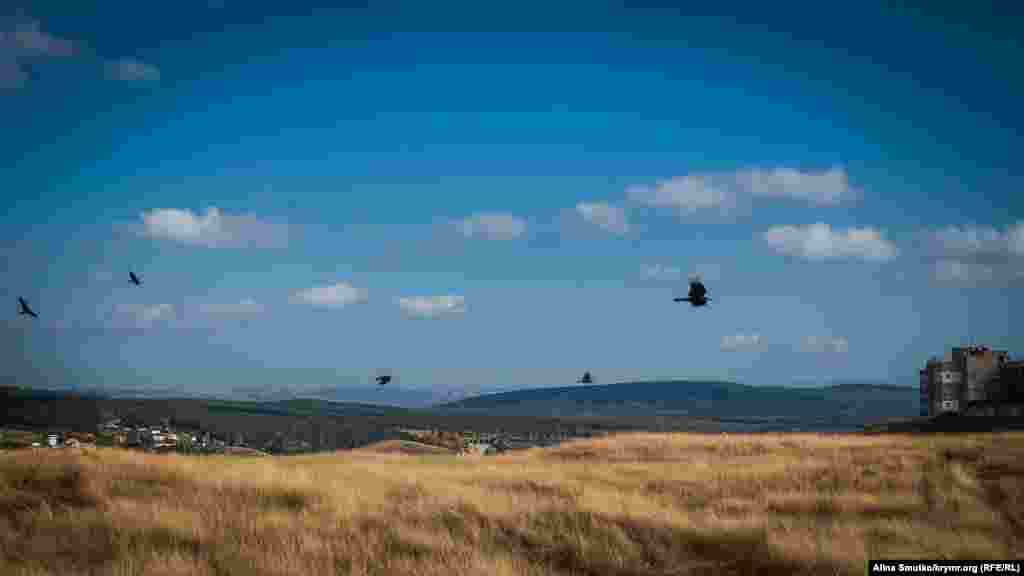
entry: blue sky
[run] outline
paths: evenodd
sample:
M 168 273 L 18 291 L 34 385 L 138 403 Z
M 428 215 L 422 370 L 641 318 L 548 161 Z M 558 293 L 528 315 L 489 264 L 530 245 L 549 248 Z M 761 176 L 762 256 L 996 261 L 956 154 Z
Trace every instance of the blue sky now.
M 1010 308 L 1024 281 L 1024 128 L 1019 8 L 923 14 L 859 7 L 843 14 L 723 5 L 720 14 L 592 3 L 484 8 L 477 4 L 380 3 L 373 9 L 330 9 L 293 2 L 284 7 L 228 0 L 162 8 L 110 1 L 99 8 L 40 2 L 0 14 L 0 162 L 3 286 L 13 311 L 3 327 L 7 379 L 124 386 L 177 385 L 200 392 L 242 386 L 366 386 L 378 367 L 392 367 L 410 389 L 563 385 L 589 368 L 600 381 L 655 378 L 727 378 L 754 385 L 862 381 L 914 384 L 919 364 L 952 346 L 974 340 L 1024 355 L 1019 312 Z M 704 277 L 714 302 L 695 310 L 672 303 L 695 271 Z M 42 313 L 36 322 L 12 315 L 19 295 Z M 141 273 L 143 287 L 127 284 L 127 269 Z

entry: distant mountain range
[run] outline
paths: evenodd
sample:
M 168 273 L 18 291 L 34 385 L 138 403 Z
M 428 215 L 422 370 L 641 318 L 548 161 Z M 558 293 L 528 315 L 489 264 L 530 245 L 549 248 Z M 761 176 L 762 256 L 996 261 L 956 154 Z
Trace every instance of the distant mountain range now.
M 322 388 L 308 392 L 299 392 L 297 396 L 316 398 L 337 402 L 373 404 L 410 408 L 426 408 L 440 401 L 440 396 L 430 389 L 414 388 L 387 384 L 382 386 L 375 385 L 369 386 L 343 386 Z
M 437 393 L 429 389 L 393 386 L 331 387 L 309 390 L 252 387 L 237 388 L 226 394 L 202 396 L 182 393 L 181 389 L 112 390 L 75 390 L 79 394 L 117 398 L 199 398 L 272 403 L 304 398 L 356 404 L 419 409 L 448 414 L 461 413 L 467 416 L 522 416 L 564 419 L 597 419 L 636 423 L 649 422 L 671 429 L 685 421 L 713 421 L 723 430 L 743 431 L 798 430 L 821 431 L 853 431 L 875 423 L 916 417 L 919 410 L 918 390 L 914 387 L 877 384 L 837 384 L 826 386 L 750 386 L 731 382 L 674 380 L 535 388 L 486 394 L 440 404 Z
M 683 417 L 718 420 L 726 428 L 741 430 L 791 429 L 837 431 L 861 429 L 864 425 L 885 420 L 910 418 L 917 415 L 919 408 L 918 390 L 914 387 L 871 384 L 842 384 L 816 388 L 744 385 L 730 382 L 704 381 L 655 381 L 532 389 L 482 395 L 440 405 L 438 409 L 454 411 L 509 415 L 529 415 L 560 418 L 573 417 L 627 418 L 642 417 Z
M 100 398 L 145 399 L 188 398 L 210 400 L 224 400 L 254 402 L 276 402 L 304 398 L 310 398 L 343 403 L 373 404 L 383 406 L 409 408 L 425 408 L 437 403 L 441 397 L 430 390 L 393 386 L 345 386 L 317 388 L 244 386 L 218 392 L 195 392 L 184 386 L 168 387 L 87 387 L 69 385 L 60 387 L 34 388 L 41 393 L 70 394 Z

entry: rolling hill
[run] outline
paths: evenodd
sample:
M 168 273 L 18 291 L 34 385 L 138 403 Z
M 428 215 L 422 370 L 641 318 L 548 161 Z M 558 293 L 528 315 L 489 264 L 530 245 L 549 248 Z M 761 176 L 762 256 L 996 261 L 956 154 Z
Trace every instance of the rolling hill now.
M 228 400 L 189 398 L 105 398 L 60 391 L 0 386 L 0 427 L 81 432 L 94 432 L 99 424 L 116 416 L 129 426 L 156 424 L 166 417 L 175 428 L 209 431 L 219 438 L 230 439 L 241 433 L 247 444 L 262 447 L 280 435 L 311 443 L 318 433 L 322 449 L 352 448 L 384 440 L 398 439 L 400 428 L 462 430 L 552 433 L 581 425 L 593 430 L 610 431 L 643 428 L 640 422 L 610 422 L 605 419 L 574 419 L 570 424 L 558 419 L 524 415 L 507 415 L 404 408 L 372 404 L 342 403 L 316 399 L 300 398 L 270 402 L 251 402 Z
M 870 424 L 915 417 L 918 411 L 918 392 L 914 387 L 850 384 L 816 387 L 749 386 L 730 382 L 700 381 L 657 381 L 528 389 L 477 396 L 426 408 L 413 409 L 374 403 L 335 402 L 314 398 L 294 398 L 260 402 L 193 398 L 119 398 L 42 390 L 4 388 L 0 393 L 5 405 L 0 410 L 0 421 L 9 425 L 48 426 L 91 429 L 102 420 L 101 413 L 132 414 L 149 423 L 165 416 L 225 433 L 240 431 L 257 441 L 265 441 L 279 431 L 323 419 L 342 446 L 386 439 L 379 434 L 398 427 L 420 427 L 458 430 L 469 429 L 541 430 L 567 424 L 609 429 L 644 429 L 654 431 L 720 431 L 755 432 L 794 430 L 829 432 L 857 431 Z
M 912 417 L 917 414 L 919 398 L 916 388 L 898 386 L 845 384 L 816 388 L 803 388 L 772 386 L 752 386 L 729 382 L 703 381 L 656 381 L 531 389 L 483 395 L 441 405 L 440 409 L 463 412 L 484 412 L 489 414 L 550 416 L 563 418 L 574 417 L 634 418 L 639 417 L 676 417 L 707 418 L 719 421 L 725 428 L 766 430 L 798 428 L 808 430 L 853 430 L 876 421 Z

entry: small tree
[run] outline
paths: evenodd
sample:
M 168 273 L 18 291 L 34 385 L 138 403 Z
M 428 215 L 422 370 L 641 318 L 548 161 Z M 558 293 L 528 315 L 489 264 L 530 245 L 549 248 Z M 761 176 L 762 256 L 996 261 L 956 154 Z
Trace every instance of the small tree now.
M 183 434 L 179 436 L 179 437 L 176 449 L 179 452 L 186 454 L 190 454 L 193 452 L 194 448 L 191 435 L 187 434 Z

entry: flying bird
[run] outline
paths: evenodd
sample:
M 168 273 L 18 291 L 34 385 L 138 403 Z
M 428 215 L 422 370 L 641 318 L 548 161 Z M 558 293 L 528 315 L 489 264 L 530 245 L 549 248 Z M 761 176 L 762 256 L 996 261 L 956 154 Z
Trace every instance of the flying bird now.
M 389 371 L 379 371 L 377 376 L 375 376 L 375 380 L 378 386 L 382 386 L 391 382 L 393 378 Z
M 38 318 L 38 314 L 31 310 L 26 301 L 22 298 L 18 296 L 19 308 L 19 315 L 29 315 L 35 318 Z
M 130 271 L 129 273 L 131 282 L 136 285 L 141 285 L 141 282 L 135 273 Z
M 711 299 L 706 297 L 707 291 L 699 277 L 695 276 L 690 279 L 689 295 L 685 298 L 674 298 L 673 302 L 689 302 L 693 307 L 705 306 Z
M 593 383 L 593 380 L 590 372 L 585 372 L 583 375 L 577 382 L 583 384 L 589 384 Z

